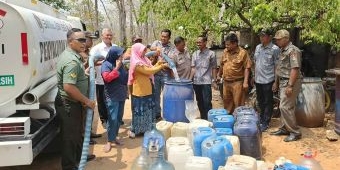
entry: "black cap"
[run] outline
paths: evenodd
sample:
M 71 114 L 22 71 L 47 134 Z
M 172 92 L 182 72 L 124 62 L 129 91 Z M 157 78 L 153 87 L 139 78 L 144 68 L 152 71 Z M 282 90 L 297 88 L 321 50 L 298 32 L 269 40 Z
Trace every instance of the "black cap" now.
M 272 30 L 268 28 L 264 28 L 260 30 L 259 35 L 272 35 Z

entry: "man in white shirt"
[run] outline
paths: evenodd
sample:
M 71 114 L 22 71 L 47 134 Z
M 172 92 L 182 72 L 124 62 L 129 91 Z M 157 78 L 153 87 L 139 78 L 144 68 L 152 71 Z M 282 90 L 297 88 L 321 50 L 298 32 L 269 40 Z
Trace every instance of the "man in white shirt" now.
M 96 87 L 96 92 L 98 109 L 99 115 L 104 128 L 106 128 L 106 124 L 108 116 L 107 111 L 107 110 L 104 99 L 105 99 L 104 94 L 104 83 L 103 79 L 101 75 L 101 67 L 100 65 L 95 67 L 96 75 L 96 81 L 95 79 Z M 100 55 L 105 57 L 112 46 L 116 46 L 117 45 L 112 43 L 113 35 L 112 30 L 108 28 L 103 28 L 101 36 L 102 42 L 94 46 L 90 51 L 90 55 Z M 98 62 L 97 62 L 96 64 L 102 64 Z

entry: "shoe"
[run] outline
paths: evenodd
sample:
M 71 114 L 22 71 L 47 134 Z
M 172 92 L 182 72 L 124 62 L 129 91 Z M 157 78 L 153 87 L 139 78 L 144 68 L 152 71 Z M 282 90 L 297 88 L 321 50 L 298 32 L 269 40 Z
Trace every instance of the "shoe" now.
M 90 140 L 89 143 L 89 145 L 93 145 L 97 144 L 97 142 L 93 140 Z
M 94 138 L 99 138 L 103 136 L 100 134 L 96 134 L 91 132 L 91 136 L 89 137 Z
M 261 132 L 263 132 L 268 131 L 266 130 L 270 127 L 269 126 L 265 124 L 261 124 L 260 127 Z
M 278 130 L 270 133 L 270 135 L 274 135 L 278 136 L 283 135 L 289 135 L 290 133 L 286 130 L 281 128 Z
M 135 135 L 136 136 L 134 132 L 130 131 L 128 131 L 128 134 L 129 138 L 133 139 L 134 137 L 135 139 Z
M 91 154 L 87 156 L 87 162 L 94 160 L 96 157 L 94 154 Z
M 290 135 L 285 138 L 284 141 L 285 142 L 289 142 L 296 141 L 300 139 L 301 139 L 302 135 L 299 133 L 290 133 Z

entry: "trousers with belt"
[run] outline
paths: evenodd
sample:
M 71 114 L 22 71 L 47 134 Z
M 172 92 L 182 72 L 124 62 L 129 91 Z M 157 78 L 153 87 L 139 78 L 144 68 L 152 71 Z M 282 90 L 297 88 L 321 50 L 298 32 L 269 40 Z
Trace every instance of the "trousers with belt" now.
M 290 97 L 286 96 L 285 91 L 287 87 L 289 79 L 281 78 L 279 87 L 280 91 L 280 105 L 279 107 L 281 115 L 281 128 L 282 128 L 290 132 L 297 133 L 299 134 L 299 128 L 297 125 L 295 114 L 296 103 L 297 97 L 300 91 L 301 87 L 301 79 L 297 79 L 292 89 L 292 93 Z
M 60 121 L 60 129 L 62 140 L 61 158 L 62 170 L 73 170 L 77 168 L 80 160 L 82 148 L 82 144 L 83 138 L 82 139 L 83 123 L 82 113 L 84 109 L 81 103 L 72 101 L 60 96 L 60 94 L 57 94 L 55 104 L 56 111 Z
M 244 78 L 237 78 L 239 79 L 229 80 L 224 80 L 223 85 L 223 99 L 224 107 L 229 113 L 233 113 L 235 108 L 242 106 L 245 104 L 245 100 L 246 92 L 243 88 L 243 82 Z

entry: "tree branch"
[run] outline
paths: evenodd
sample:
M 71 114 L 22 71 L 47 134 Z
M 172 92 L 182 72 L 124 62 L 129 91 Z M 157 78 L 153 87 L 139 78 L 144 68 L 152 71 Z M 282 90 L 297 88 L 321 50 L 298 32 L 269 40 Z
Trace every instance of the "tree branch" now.
M 249 20 L 242 14 L 242 10 L 245 6 L 244 2 L 242 0 L 241 5 L 241 6 L 237 12 L 238 16 L 240 17 L 243 22 L 245 22 L 251 29 L 253 27 Z
M 185 0 L 182 0 L 182 4 L 184 5 L 185 11 L 189 11 L 189 9 L 186 5 Z

